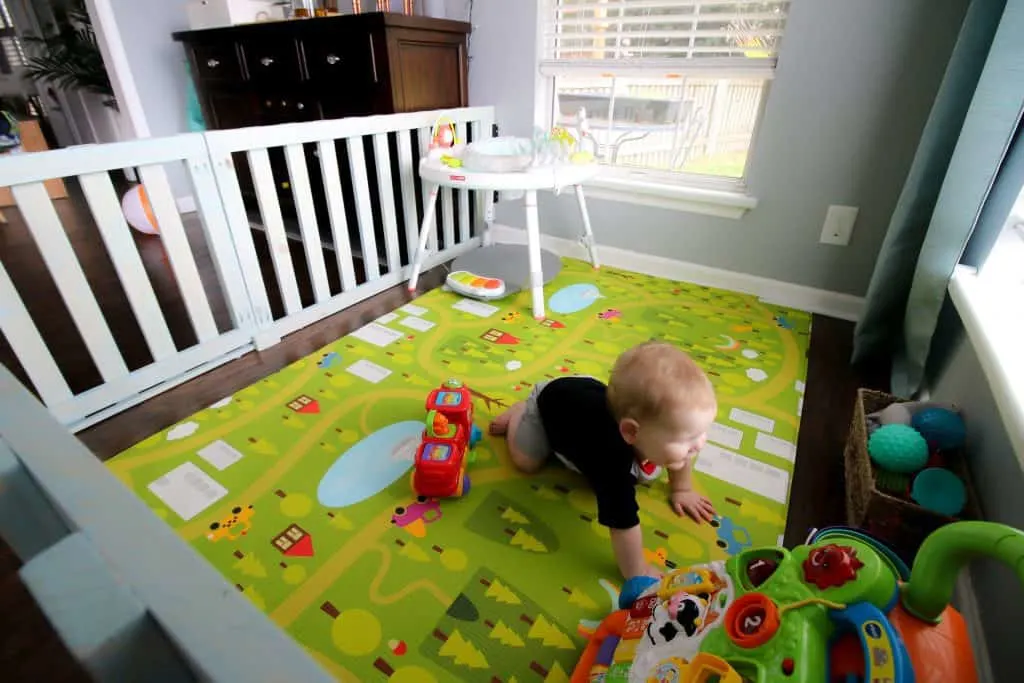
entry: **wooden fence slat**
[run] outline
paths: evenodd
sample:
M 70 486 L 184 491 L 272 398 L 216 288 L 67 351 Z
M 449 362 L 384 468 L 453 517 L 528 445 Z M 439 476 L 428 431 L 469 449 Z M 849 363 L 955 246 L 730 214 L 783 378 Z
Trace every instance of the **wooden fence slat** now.
M 342 291 L 347 292 L 356 287 L 354 268 L 343 194 L 335 145 L 333 139 L 318 142 L 318 151 L 334 245 L 341 281 Z
M 131 229 L 126 222 L 121 204 L 108 172 L 98 172 L 79 175 L 78 179 L 108 254 L 151 353 L 155 362 L 174 355 L 177 351 L 151 282 L 135 244 Z
M 385 250 L 389 273 L 397 272 L 401 268 L 398 229 L 391 168 L 391 163 L 387 133 L 378 133 L 373 136 L 373 143 L 381 211 L 385 241 Z
M 380 273 L 367 173 L 362 137 L 352 137 L 347 140 L 347 146 L 356 205 L 356 211 L 361 241 L 361 250 L 367 282 L 380 278 Z
M 419 220 L 415 195 L 415 177 L 418 171 L 413 167 L 413 162 L 410 131 L 404 130 L 397 133 L 399 169 L 402 193 L 402 206 L 404 214 L 405 229 L 405 240 L 409 263 L 413 260 L 418 240 L 418 232 Z
M 268 241 L 273 264 L 286 315 L 292 314 L 302 309 L 292 258 L 277 195 L 277 189 L 270 164 L 267 149 L 256 149 L 248 151 L 248 158 L 258 202 Z
M 100 374 L 104 381 L 111 382 L 127 375 L 128 370 L 74 251 L 70 241 L 42 181 L 11 187 L 12 195 L 37 245 L 48 270 L 59 290 Z
M 291 187 L 297 210 L 302 238 L 312 284 L 315 301 L 322 302 L 330 297 L 322 246 L 303 145 L 293 144 L 285 147 L 285 155 Z
M 192 250 L 187 238 L 164 168 L 159 165 L 139 167 L 139 176 L 144 186 L 160 231 L 160 236 L 194 330 L 200 343 L 213 339 L 219 334 L 213 317 L 207 294 L 201 280 Z
M 4 310 L 0 316 L 0 329 L 43 402 L 48 406 L 56 405 L 72 398 L 72 394 L 63 376 L 30 316 L 1 261 L 0 264 L 0 299 L 3 303 Z

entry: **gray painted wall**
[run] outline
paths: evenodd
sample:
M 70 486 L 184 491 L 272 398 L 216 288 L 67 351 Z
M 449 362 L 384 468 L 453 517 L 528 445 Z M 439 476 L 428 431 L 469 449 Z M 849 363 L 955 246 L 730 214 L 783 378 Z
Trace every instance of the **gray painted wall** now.
M 932 397 L 938 400 L 956 403 L 963 411 L 968 429 L 971 474 L 985 518 L 1024 529 L 1024 470 L 1016 456 L 998 414 L 994 400 L 986 382 L 980 380 L 984 375 L 973 348 L 964 338 L 958 345 L 949 364 L 934 384 Z M 1020 680 L 1020 624 L 1024 623 L 1024 588 L 1007 567 L 990 562 L 979 562 L 971 568 L 971 578 L 979 604 L 987 646 L 992 665 L 994 682 Z
M 162 0 L 158 2 L 134 0 L 110 0 L 149 127 L 151 136 L 160 137 L 187 132 L 186 102 L 187 64 L 184 49 L 170 37 L 173 32 L 188 28 L 185 10 L 186 0 Z M 192 191 L 183 166 L 167 166 L 168 177 L 175 195 L 179 198 L 191 195 Z
M 187 29 L 186 0 L 162 0 L 158 2 L 140 2 L 136 0 L 110 0 L 117 23 L 152 136 L 157 137 L 187 132 L 186 105 L 186 85 L 187 67 L 185 53 L 180 44 L 171 39 L 172 32 Z
M 864 295 L 879 248 L 954 43 L 969 0 L 856 0 L 794 0 L 778 67 L 748 173 L 749 190 L 761 203 L 740 221 L 600 200 L 589 202 L 594 230 L 600 244 L 647 252 L 686 261 L 857 295 Z M 472 104 L 494 104 L 504 132 L 527 135 L 533 127 L 537 3 L 500 0 L 474 0 L 471 55 L 470 96 Z M 851 244 L 846 249 L 817 243 L 828 204 L 847 204 L 861 207 Z M 573 238 L 579 221 L 572 197 L 541 198 L 542 231 Z M 519 203 L 499 207 L 498 222 L 522 227 L 525 223 Z

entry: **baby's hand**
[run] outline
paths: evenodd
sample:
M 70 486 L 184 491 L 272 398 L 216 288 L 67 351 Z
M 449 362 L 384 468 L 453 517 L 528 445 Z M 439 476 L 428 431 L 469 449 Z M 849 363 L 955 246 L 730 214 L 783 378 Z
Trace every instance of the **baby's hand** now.
M 710 500 L 706 497 L 691 490 L 685 491 L 673 491 L 670 496 L 670 504 L 674 511 L 681 516 L 686 515 L 699 524 L 703 521 L 710 522 L 715 514 L 715 510 Z

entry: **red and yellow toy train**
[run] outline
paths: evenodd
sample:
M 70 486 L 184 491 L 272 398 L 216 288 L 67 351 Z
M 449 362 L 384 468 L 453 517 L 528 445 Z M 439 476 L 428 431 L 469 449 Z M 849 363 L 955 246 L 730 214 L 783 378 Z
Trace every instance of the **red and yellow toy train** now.
M 431 392 L 426 403 L 427 416 L 421 444 L 416 453 L 412 477 L 412 488 L 418 495 L 434 498 L 458 497 L 467 494 L 470 488 L 470 479 L 465 470 L 467 465 L 474 458 L 471 450 L 482 437 L 482 433 L 473 423 L 474 414 L 471 394 L 461 381 L 450 378 L 438 389 Z

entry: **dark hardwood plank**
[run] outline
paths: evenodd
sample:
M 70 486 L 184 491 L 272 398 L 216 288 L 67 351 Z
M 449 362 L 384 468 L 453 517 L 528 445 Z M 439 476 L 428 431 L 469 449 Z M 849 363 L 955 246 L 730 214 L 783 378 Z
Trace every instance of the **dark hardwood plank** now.
M 854 368 L 850 365 L 854 323 L 814 314 L 802 417 L 797 447 L 797 457 L 792 482 L 784 545 L 789 548 L 804 542 L 810 529 L 845 523 L 845 482 L 843 453 L 858 386 L 886 390 L 888 386 L 888 368 L 880 366 Z

